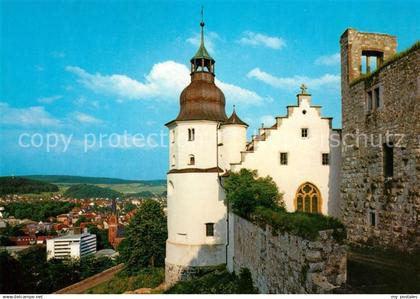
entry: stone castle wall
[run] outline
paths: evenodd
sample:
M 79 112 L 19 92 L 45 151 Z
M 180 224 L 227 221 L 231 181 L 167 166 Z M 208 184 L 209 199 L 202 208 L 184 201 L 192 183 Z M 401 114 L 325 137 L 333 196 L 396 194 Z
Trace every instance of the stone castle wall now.
M 365 34 L 359 40 L 352 32 L 352 42 L 345 35 L 341 41 L 342 69 L 342 109 L 343 113 L 342 176 L 341 190 L 342 198 L 342 220 L 346 226 L 349 243 L 386 247 L 406 251 L 412 251 L 419 248 L 420 240 L 420 229 L 418 225 L 420 206 L 420 152 L 419 148 L 420 134 L 420 49 L 418 48 L 388 64 L 372 75 L 353 84 L 349 79 L 358 79 L 353 76 L 351 66 L 356 64 L 357 55 L 363 47 L 372 47 L 392 53 L 396 43 L 391 45 L 384 43 L 384 35 Z M 384 151 L 383 144 L 389 141 L 393 142 L 393 177 L 384 177 Z M 366 108 L 367 92 L 378 86 L 381 90 L 382 107 L 372 109 L 369 113 Z M 375 223 L 370 220 L 371 213 L 376 214 Z
M 184 281 L 194 277 L 195 276 L 199 273 L 199 267 L 190 266 L 186 266 L 176 265 L 168 263 L 165 263 L 165 283 L 169 286 L 173 285 L 177 282 L 180 281 Z
M 241 268 L 247 268 L 251 271 L 254 284 L 261 293 L 279 293 L 283 294 L 294 293 L 330 293 L 346 281 L 346 267 L 347 259 L 345 246 L 339 244 L 333 239 L 332 231 L 321 231 L 318 241 L 309 241 L 299 237 L 285 233 L 277 234 L 268 226 L 262 228 L 238 216 L 230 214 L 230 227 L 234 228 L 230 233 L 228 265 L 229 270 L 239 273 Z

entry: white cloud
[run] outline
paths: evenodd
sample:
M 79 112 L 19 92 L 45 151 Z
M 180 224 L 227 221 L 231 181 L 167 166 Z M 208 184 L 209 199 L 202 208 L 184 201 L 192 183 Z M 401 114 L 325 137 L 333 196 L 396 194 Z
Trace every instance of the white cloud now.
M 87 88 L 95 92 L 117 97 L 119 99 L 131 99 L 172 98 L 175 92 L 181 91 L 188 83 L 189 71 L 184 65 L 171 61 L 164 62 L 155 64 L 150 72 L 145 78 L 145 82 L 143 83 L 124 75 L 119 74 L 107 75 L 103 75 L 99 73 L 93 74 L 87 72 L 81 68 L 76 66 L 67 66 L 66 70 L 78 76 L 78 82 Z
M 144 82 L 140 82 L 125 75 L 118 74 L 108 75 L 103 75 L 99 73 L 92 74 L 77 66 L 67 66 L 66 70 L 78 76 L 77 81 L 85 87 L 95 92 L 114 97 L 120 102 L 126 99 L 137 100 L 156 99 L 171 100 L 178 99 L 181 92 L 190 82 L 190 71 L 185 65 L 172 61 L 164 61 L 153 66 L 149 74 L 145 76 Z M 253 91 L 228 83 L 216 80 L 216 84 L 221 88 L 224 93 L 229 104 L 239 103 L 246 104 L 262 104 L 263 98 Z
M 60 95 L 54 95 L 56 96 L 44 97 L 38 98 L 38 102 L 41 103 L 46 104 L 50 104 L 56 101 L 57 100 L 61 99 L 63 97 Z
M 56 58 L 63 58 L 65 57 L 65 53 L 61 51 L 53 51 L 51 52 L 51 56 L 52 56 Z
M 156 121 L 152 121 L 148 120 L 150 121 L 146 121 L 146 125 L 149 126 L 153 126 L 157 124 L 157 122 Z
M 245 45 L 257 46 L 261 46 L 273 49 L 280 49 L 286 46 L 286 44 L 285 40 L 279 37 L 273 36 L 269 36 L 262 33 L 258 33 L 249 31 L 243 33 L 243 37 L 238 40 L 239 43 Z
M 101 120 L 91 115 L 75 111 L 72 115 L 75 120 L 81 123 L 93 124 L 97 124 L 102 122 Z
M 44 67 L 41 65 L 35 65 L 35 69 L 37 72 L 41 72 L 44 71 Z
M 253 104 L 257 105 L 262 104 L 263 98 L 255 92 L 232 84 L 222 82 L 216 79 L 215 82 L 218 87 L 222 90 L 229 105 L 230 104 L 241 104 L 245 105 L 249 104 Z
M 218 34 L 214 32 L 206 32 L 205 35 L 204 40 L 206 49 L 208 50 L 210 55 L 214 54 L 215 52 L 215 44 L 217 40 L 221 40 Z M 187 39 L 186 41 L 194 46 L 198 48 L 200 44 L 201 40 L 201 34 L 197 33 L 192 36 L 188 38 Z
M 292 90 L 298 90 L 299 86 L 303 83 L 308 86 L 309 89 L 330 88 L 338 89 L 340 82 L 340 77 L 337 75 L 325 74 L 317 78 L 313 78 L 305 76 L 281 77 L 277 77 L 263 71 L 258 68 L 255 68 L 246 75 L 250 78 L 256 79 L 276 88 Z
M 335 54 L 323 56 L 318 57 L 315 61 L 315 64 L 330 66 L 335 65 L 339 65 L 340 61 L 340 53 L 335 53 Z
M 42 106 L 36 106 L 25 108 L 18 108 L 10 107 L 8 103 L 0 102 L 0 113 L 1 117 L 0 119 L 0 123 L 8 125 L 14 125 L 31 126 L 35 125 L 44 126 L 55 126 L 60 124 L 60 121 L 51 116 Z
M 85 98 L 87 97 L 81 96 L 80 97 L 73 101 L 73 103 L 75 106 L 82 107 L 86 108 L 87 107 L 98 109 L 101 107 L 99 100 L 89 101 Z
M 260 117 L 260 123 L 264 124 L 264 127 L 268 127 L 272 126 L 276 122 L 274 117 L 271 115 L 265 115 Z

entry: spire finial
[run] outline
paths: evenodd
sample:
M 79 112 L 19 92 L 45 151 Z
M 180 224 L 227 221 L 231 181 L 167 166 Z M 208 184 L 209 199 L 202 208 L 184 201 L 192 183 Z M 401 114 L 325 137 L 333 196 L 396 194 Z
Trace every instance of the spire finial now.
M 300 87 L 301 91 L 301 94 L 307 94 L 307 87 L 303 82 Z
M 235 111 L 236 105 L 234 103 L 233 108 L 234 113 Z
M 204 18 L 204 8 L 202 5 L 201 10 L 201 20 L 200 24 L 201 28 L 201 44 L 204 45 L 204 25 L 205 27 Z

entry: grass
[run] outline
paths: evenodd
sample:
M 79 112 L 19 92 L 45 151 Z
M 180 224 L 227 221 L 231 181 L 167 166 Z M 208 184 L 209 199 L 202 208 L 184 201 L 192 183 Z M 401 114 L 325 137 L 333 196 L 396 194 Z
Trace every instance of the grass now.
M 164 268 L 149 268 L 141 270 L 137 275 L 130 276 L 123 271 L 114 276 L 112 279 L 87 290 L 85 293 L 88 294 L 121 294 L 127 291 L 133 291 L 137 289 L 144 288 L 155 288 L 161 284 L 164 280 Z
M 23 196 L 31 200 L 37 200 L 41 199 L 48 200 L 53 196 L 58 195 L 60 195 L 61 192 L 59 191 L 57 192 L 47 192 L 33 193 L 17 194 L 17 196 Z
M 158 195 L 162 194 L 163 191 L 166 191 L 166 181 L 165 184 L 156 184 L 156 185 L 140 183 L 117 184 L 93 184 L 93 185 L 105 188 L 109 188 L 118 192 L 126 194 L 136 193 L 146 191 L 148 191 Z M 55 183 L 63 194 L 70 186 L 75 185 L 70 183 Z
M 219 267 L 219 268 L 209 273 L 207 273 L 199 277 L 193 278 L 189 280 L 179 282 L 165 292 L 167 294 L 257 294 L 258 290 L 253 285 L 251 275 L 248 269 L 242 269 L 238 276 L 234 273 L 230 273 L 224 268 Z
M 286 232 L 311 240 L 316 240 L 319 235 L 319 231 L 333 229 L 334 231 L 333 237 L 336 241 L 340 242 L 344 241 L 346 234 L 344 225 L 337 219 L 319 214 L 299 213 L 291 213 L 287 212 L 283 209 L 274 209 L 258 206 L 251 217 L 251 220 L 260 224 L 269 224 L 275 231 Z
M 166 191 L 166 181 L 165 184 L 161 185 L 146 185 L 142 183 L 122 184 L 109 184 L 107 185 L 103 184 L 97 185 L 101 187 L 106 187 L 125 194 L 142 192 L 145 191 L 149 191 L 155 194 L 159 195 L 164 191 Z

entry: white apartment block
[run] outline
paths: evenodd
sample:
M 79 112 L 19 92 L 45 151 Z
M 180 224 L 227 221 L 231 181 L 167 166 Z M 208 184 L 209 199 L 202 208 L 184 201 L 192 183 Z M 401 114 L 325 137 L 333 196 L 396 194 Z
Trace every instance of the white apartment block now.
M 96 235 L 92 234 L 84 233 L 82 234 L 69 234 L 59 237 L 52 239 L 47 240 L 47 259 L 58 258 L 60 259 L 65 258 L 80 258 L 87 255 L 96 253 Z

